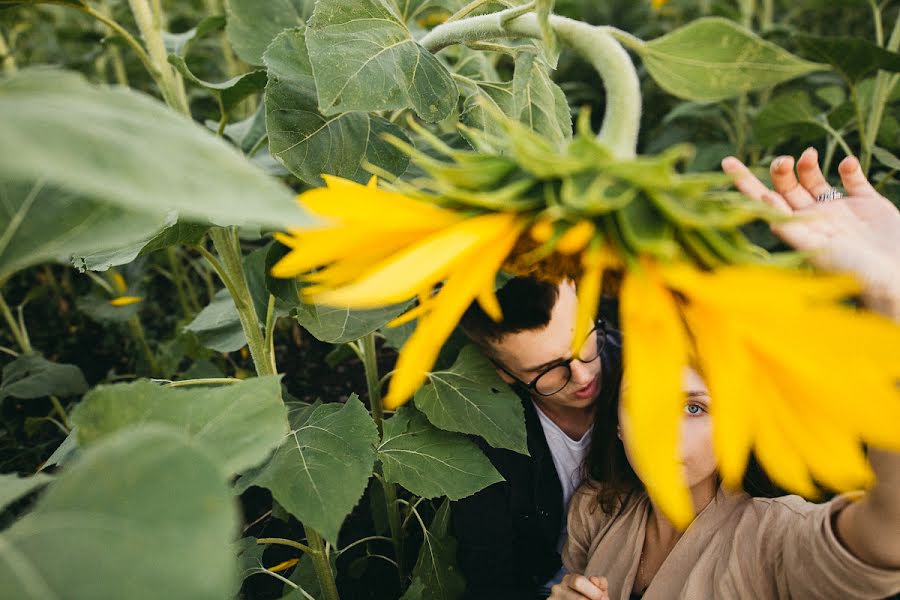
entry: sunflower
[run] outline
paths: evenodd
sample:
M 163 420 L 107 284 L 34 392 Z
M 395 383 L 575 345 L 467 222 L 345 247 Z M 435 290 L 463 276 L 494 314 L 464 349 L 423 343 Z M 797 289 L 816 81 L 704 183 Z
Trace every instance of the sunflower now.
M 899 363 L 900 329 L 885 318 L 851 308 L 840 301 L 859 292 L 856 281 L 844 276 L 817 275 L 775 267 L 733 266 L 706 272 L 684 264 L 666 266 L 645 260 L 625 277 L 621 300 L 625 368 L 630 382 L 623 392 L 623 406 L 630 417 L 634 466 L 648 484 L 648 491 L 672 522 L 685 528 L 693 517 L 693 508 L 677 460 L 679 422 L 684 401 L 681 385 L 682 369 L 691 364 L 702 372 L 713 399 L 713 441 L 723 485 L 739 487 L 751 449 L 776 484 L 810 498 L 818 495 L 817 483 L 838 492 L 867 487 L 873 479 L 862 444 L 900 451 L 900 436 L 895 425 L 900 421 Z

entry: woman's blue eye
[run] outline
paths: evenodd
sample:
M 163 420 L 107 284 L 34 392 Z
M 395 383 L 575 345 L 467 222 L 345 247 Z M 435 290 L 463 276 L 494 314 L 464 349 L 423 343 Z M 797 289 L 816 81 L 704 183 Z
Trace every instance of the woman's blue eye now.
M 698 416 L 702 415 L 705 411 L 703 407 L 697 404 L 686 404 L 684 409 L 687 414 L 691 416 Z

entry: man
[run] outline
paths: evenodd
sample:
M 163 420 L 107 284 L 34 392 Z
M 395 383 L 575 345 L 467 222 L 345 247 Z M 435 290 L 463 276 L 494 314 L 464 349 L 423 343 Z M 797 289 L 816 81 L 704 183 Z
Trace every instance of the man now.
M 466 599 L 526 599 L 546 597 L 550 587 L 563 576 L 559 551 L 565 538 L 566 511 L 572 494 L 581 481 L 581 468 L 593 424 L 595 408 L 618 390 L 620 374 L 620 342 L 614 305 L 601 307 L 604 317 L 582 343 L 578 356 L 570 356 L 578 302 L 573 284 L 567 280 L 557 285 L 528 278 L 513 278 L 497 294 L 505 319 L 495 324 L 474 302 L 462 319 L 462 329 L 494 363 L 500 376 L 518 392 L 524 406 L 529 456 L 481 444 L 483 450 L 505 480 L 453 505 L 453 530 L 458 543 L 458 563 L 467 580 Z

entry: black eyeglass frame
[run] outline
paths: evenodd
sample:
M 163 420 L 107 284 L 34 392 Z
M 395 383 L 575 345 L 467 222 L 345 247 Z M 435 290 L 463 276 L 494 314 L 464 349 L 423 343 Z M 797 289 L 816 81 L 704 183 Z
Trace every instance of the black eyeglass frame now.
M 589 334 L 585 338 L 585 343 L 590 337 L 591 333 L 596 333 L 598 336 L 598 341 L 597 356 L 589 360 L 581 360 L 577 355 L 548 366 L 529 382 L 526 382 L 520 379 L 506 368 L 503 364 L 496 360 L 491 359 L 494 365 L 512 378 L 518 384 L 540 396 L 550 396 L 559 392 L 565 388 L 571 380 L 572 374 L 571 363 L 576 360 L 586 364 L 599 359 L 605 346 L 607 339 L 607 332 L 606 323 L 602 318 L 597 318 L 594 322 L 594 326 Z M 568 371 L 568 375 L 564 384 L 558 389 L 549 393 L 543 393 L 537 389 L 537 383 L 539 379 L 560 366 L 564 366 Z

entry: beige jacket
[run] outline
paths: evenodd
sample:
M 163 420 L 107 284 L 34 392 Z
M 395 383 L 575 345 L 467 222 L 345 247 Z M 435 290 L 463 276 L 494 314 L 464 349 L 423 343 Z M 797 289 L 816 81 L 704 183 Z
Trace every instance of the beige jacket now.
M 642 600 L 776 600 L 881 599 L 900 592 L 900 570 L 884 570 L 867 565 L 850 554 L 834 536 L 831 515 L 850 501 L 844 495 L 824 504 L 810 503 L 795 495 L 771 499 L 753 498 L 746 494 L 730 494 L 720 490 L 717 496 L 695 519 L 660 568 Z M 645 494 L 637 495 L 625 505 L 620 515 L 610 518 L 598 507 L 595 492 L 583 485 L 572 499 L 568 520 L 568 540 L 563 552 L 563 562 L 569 572 L 608 577 L 611 600 L 628 600 L 639 565 L 650 503 Z

